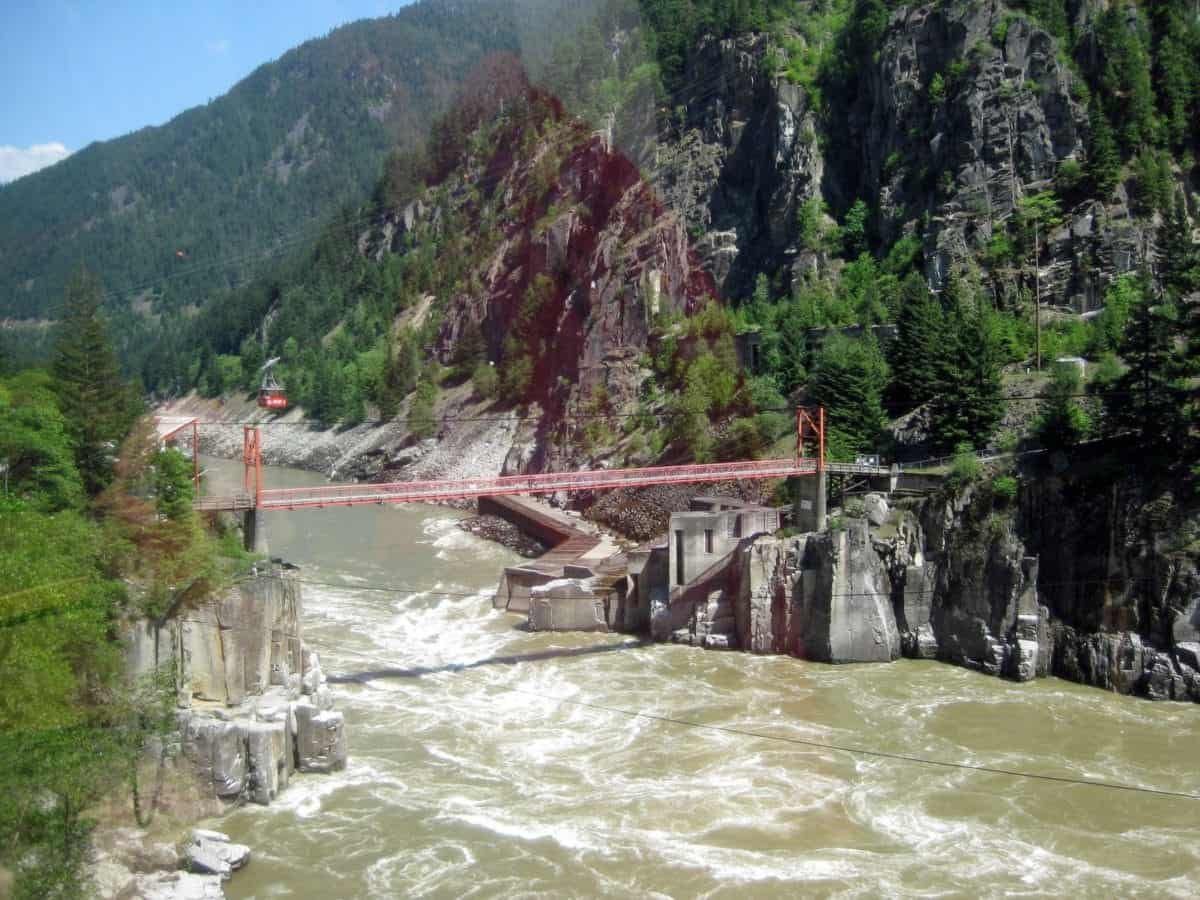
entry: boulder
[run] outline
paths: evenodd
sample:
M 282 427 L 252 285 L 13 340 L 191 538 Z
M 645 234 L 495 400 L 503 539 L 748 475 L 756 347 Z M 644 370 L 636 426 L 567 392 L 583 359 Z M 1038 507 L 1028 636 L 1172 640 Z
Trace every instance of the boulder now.
M 862 498 L 864 511 L 868 521 L 872 526 L 879 527 L 885 524 L 888 518 L 890 510 L 887 500 L 882 495 L 875 493 L 869 493 Z
M 339 712 L 321 711 L 311 704 L 299 703 L 294 708 L 297 731 L 295 737 L 296 767 L 303 772 L 328 772 L 345 768 L 347 752 L 343 714 Z
M 250 850 L 247 846 L 230 842 L 228 836 L 215 831 L 197 830 L 193 833 L 192 841 L 185 850 L 185 857 L 190 872 L 203 875 L 217 875 L 223 880 L 227 880 L 233 871 L 239 869 L 247 863 L 250 857 Z
M 225 895 L 222 887 L 223 877 L 219 875 L 205 875 L 186 872 L 172 872 L 139 876 L 130 896 L 145 900 L 224 900 Z

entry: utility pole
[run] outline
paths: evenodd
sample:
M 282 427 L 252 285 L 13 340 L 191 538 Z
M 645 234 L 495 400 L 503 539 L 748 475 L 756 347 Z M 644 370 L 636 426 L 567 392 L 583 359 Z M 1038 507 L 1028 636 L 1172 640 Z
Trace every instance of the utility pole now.
M 1035 272 L 1035 357 L 1036 369 L 1040 372 L 1042 368 L 1040 309 L 1040 271 L 1039 224 L 1036 217 L 1034 222 L 1035 240 L 1035 252 L 1034 256 Z

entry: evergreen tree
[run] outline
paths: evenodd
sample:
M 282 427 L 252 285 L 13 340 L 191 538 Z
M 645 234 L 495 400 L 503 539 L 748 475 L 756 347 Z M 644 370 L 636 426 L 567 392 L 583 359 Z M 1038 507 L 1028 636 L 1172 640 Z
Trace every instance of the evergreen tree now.
M 963 444 L 983 449 L 1004 416 L 1000 374 L 1002 358 L 1001 343 L 991 312 L 969 298 L 970 292 L 967 285 L 956 275 L 949 280 L 942 299 L 946 311 L 945 330 L 938 358 L 939 386 L 931 407 L 931 425 L 935 442 L 940 449 L 951 450 Z
M 1089 115 L 1090 129 L 1086 170 L 1089 181 L 1096 196 L 1106 198 L 1110 195 L 1120 178 L 1121 158 L 1111 126 L 1100 104 L 1094 101 L 1090 106 Z
M 882 405 L 882 394 L 887 381 L 887 365 L 875 340 L 871 337 L 855 340 L 836 333 L 829 336 L 815 357 L 810 392 L 811 399 L 818 405 L 825 407 L 829 431 L 829 446 L 831 454 L 845 458 L 865 452 L 878 450 L 884 437 L 886 421 Z
M 890 393 L 900 402 L 913 407 L 921 405 L 935 396 L 940 384 L 937 364 L 944 338 L 943 313 L 940 303 L 929 291 L 924 278 L 914 271 L 903 281 L 900 293 L 901 303 L 898 321 L 898 336 L 892 347 L 891 362 L 893 377 Z
M 793 297 L 784 307 L 777 319 L 779 366 L 775 373 L 782 391 L 786 395 L 790 395 L 808 376 L 804 365 L 807 352 L 807 332 L 809 326 L 799 301 Z
M 1164 135 L 1169 145 L 1178 147 L 1185 143 L 1194 124 L 1191 120 L 1195 108 L 1197 79 L 1195 54 L 1200 45 L 1190 46 L 1188 25 L 1184 13 L 1172 9 L 1168 14 L 1166 33 L 1160 42 L 1157 57 L 1156 84 L 1158 88 Z
M 1113 385 L 1105 400 L 1106 426 L 1112 432 L 1132 432 L 1139 437 L 1144 452 L 1152 454 L 1157 450 L 1176 452 L 1181 448 L 1188 432 L 1186 405 L 1188 397 L 1180 378 L 1179 362 L 1173 353 L 1175 324 L 1168 316 L 1165 308 L 1152 297 L 1147 285 L 1143 284 L 1143 297 L 1135 306 L 1126 327 L 1120 350 L 1128 369 Z
M 193 486 L 192 481 L 192 462 L 177 449 L 169 448 L 159 452 L 154 459 L 156 509 L 174 522 L 187 521 L 192 515 Z
M 1091 419 L 1075 399 L 1082 393 L 1082 380 L 1078 370 L 1073 364 L 1058 364 L 1053 369 L 1050 382 L 1045 391 L 1049 399 L 1035 427 L 1040 443 L 1047 449 L 1066 449 L 1086 438 L 1091 428 Z
M 859 255 L 867 250 L 867 228 L 870 212 L 865 202 L 859 198 L 847 211 L 841 230 L 844 255 L 849 259 L 856 259 Z
M 87 490 L 95 495 L 112 479 L 112 463 L 118 445 L 132 421 L 130 395 L 121 378 L 107 326 L 100 309 L 102 293 L 98 281 L 86 269 L 80 268 L 67 286 L 63 314 L 55 347 L 52 369 L 59 401 L 72 441 L 77 465 Z
M 1182 192 L 1177 192 L 1173 206 L 1166 216 L 1159 236 L 1158 259 L 1164 291 L 1174 300 L 1179 300 L 1196 290 L 1200 290 L 1200 251 L 1192 240 L 1191 227 Z

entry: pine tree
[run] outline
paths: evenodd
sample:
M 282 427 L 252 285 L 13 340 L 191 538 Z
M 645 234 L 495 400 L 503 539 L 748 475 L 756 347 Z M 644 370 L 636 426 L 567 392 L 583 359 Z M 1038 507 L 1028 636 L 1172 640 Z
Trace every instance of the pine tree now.
M 931 408 L 931 424 L 935 443 L 941 449 L 950 450 L 964 444 L 983 449 L 1003 418 L 1003 399 L 1000 375 L 1002 357 L 1000 341 L 991 312 L 971 299 L 969 286 L 955 274 L 948 282 L 941 301 L 946 309 L 945 330 L 937 360 L 939 383 Z
M 836 456 L 848 457 L 863 452 L 877 450 L 884 435 L 886 420 L 882 405 L 882 394 L 887 381 L 887 365 L 873 337 L 856 340 L 834 333 L 828 338 L 815 358 L 810 393 L 812 401 L 825 408 L 830 431 L 830 452 Z
M 1126 327 L 1120 350 L 1128 369 L 1113 385 L 1112 390 L 1105 398 L 1106 425 L 1111 432 L 1132 432 L 1139 437 L 1143 452 L 1153 455 L 1157 449 L 1172 454 L 1182 447 L 1188 431 L 1186 404 L 1188 397 L 1180 378 L 1179 361 L 1173 352 L 1175 324 L 1167 315 L 1163 306 L 1151 296 L 1148 284 L 1144 284 L 1142 298 L 1135 306 Z
M 1165 218 L 1159 235 L 1158 258 L 1164 291 L 1174 300 L 1178 300 L 1200 289 L 1200 251 L 1192 241 L 1191 227 L 1182 192 L 1178 192 L 1171 209 Z
M 1098 102 L 1092 102 L 1089 112 L 1090 130 L 1086 171 L 1094 193 L 1098 197 L 1107 198 L 1115 187 L 1120 177 L 1121 163 L 1120 155 L 1112 129 L 1103 110 Z
M 793 297 L 784 307 L 777 320 L 780 363 L 777 374 L 782 392 L 787 396 L 806 379 L 807 374 L 804 363 L 807 352 L 807 333 L 809 324 L 798 300 Z
M 111 481 L 113 457 L 133 418 L 130 394 L 122 380 L 106 323 L 100 309 L 102 293 L 97 279 L 82 267 L 67 284 L 63 314 L 55 347 L 52 369 L 60 405 L 71 437 L 77 464 L 87 490 L 95 495 Z
M 1041 444 L 1048 449 L 1066 449 L 1085 439 L 1091 428 L 1091 419 L 1079 405 L 1076 398 L 1082 391 L 1082 380 L 1076 367 L 1072 364 L 1058 364 L 1053 369 L 1050 382 L 1046 389 L 1048 400 L 1045 408 L 1036 425 L 1036 431 Z
M 900 293 L 901 301 L 897 339 L 892 346 L 891 363 L 893 375 L 891 393 L 900 402 L 915 407 L 929 401 L 938 391 L 939 381 L 936 363 L 943 340 L 943 313 L 940 303 L 930 292 L 922 276 L 913 271 L 902 284 Z

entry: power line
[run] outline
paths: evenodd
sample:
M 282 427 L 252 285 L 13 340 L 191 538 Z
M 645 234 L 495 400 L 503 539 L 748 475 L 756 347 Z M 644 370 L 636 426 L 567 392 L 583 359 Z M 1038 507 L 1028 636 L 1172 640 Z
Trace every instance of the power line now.
M 646 411 L 601 413 L 565 413 L 555 418 L 559 421 L 585 420 L 635 419 L 639 418 L 658 419 L 689 415 L 683 411 L 667 409 L 655 412 Z M 337 426 L 323 429 L 315 421 L 232 420 L 202 419 L 196 424 L 210 426 L 239 426 L 315 428 L 319 430 L 331 430 Z M 999 402 L 1018 402 L 1051 400 L 1067 398 L 1093 398 L 1098 399 L 1108 396 L 1142 395 L 1148 392 L 1141 390 L 1130 390 L 1058 395 L 1037 394 L 1027 395 L 1016 395 L 999 398 Z M 434 419 L 435 423 L 446 424 L 458 422 L 541 422 L 547 415 L 541 416 L 519 415 L 441 416 Z M 391 419 L 364 419 L 349 427 L 387 424 L 400 421 L 399 416 Z M 759 408 L 755 413 L 795 413 L 796 406 Z
M 316 587 L 327 587 L 351 593 L 376 593 L 435 599 L 481 598 L 491 592 L 490 587 L 472 591 L 458 591 L 441 588 L 437 585 L 424 587 L 404 585 L 352 584 L 300 577 L 282 576 L 287 580 L 298 584 Z M 33 610 L 0 620 L 0 630 L 19 626 L 33 621 L 65 614 L 78 610 L 109 608 L 110 604 L 100 601 L 87 601 Z M 1078 580 L 1041 583 L 1031 586 L 1038 590 L 1062 587 L 1101 587 L 1110 586 L 1117 589 L 1138 584 L 1159 584 L 1159 579 L 1147 578 L 1125 578 Z M 842 592 L 828 595 L 831 599 L 869 598 L 889 595 L 890 591 Z M 905 597 L 930 596 L 939 593 L 936 587 L 904 591 Z M 556 600 L 596 600 L 600 595 L 594 593 L 581 595 L 561 595 L 550 598 Z M 232 581 L 233 586 L 251 581 L 250 576 Z M 232 630 L 254 631 L 234 626 Z M 60 583 L 51 583 L 41 587 L 51 587 Z M 893 585 L 891 591 L 897 590 L 897 586 Z
M 510 686 L 487 685 L 497 690 L 530 696 L 557 703 L 658 722 L 675 726 L 754 738 L 859 756 L 864 756 L 927 766 L 976 772 L 1024 779 L 1115 790 L 1196 801 L 1200 801 L 1200 794 L 1146 787 L 1122 783 L 1043 774 L 968 763 L 949 761 L 843 745 L 754 731 L 735 727 L 702 723 L 644 711 L 623 709 L 598 703 L 542 694 Z

